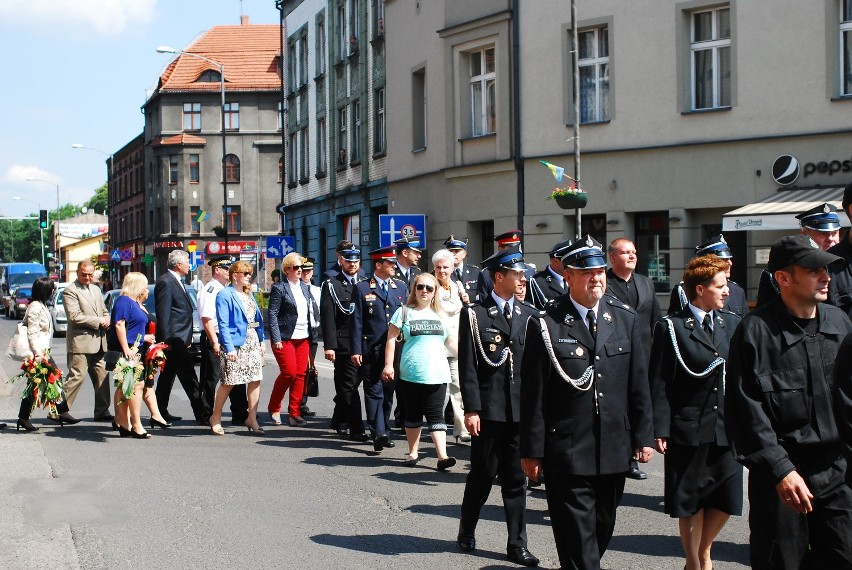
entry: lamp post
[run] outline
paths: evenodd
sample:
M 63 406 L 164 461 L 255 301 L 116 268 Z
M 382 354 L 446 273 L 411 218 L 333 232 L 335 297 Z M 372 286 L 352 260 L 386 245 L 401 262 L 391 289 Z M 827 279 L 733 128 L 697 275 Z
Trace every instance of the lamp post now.
M 57 263 L 57 271 L 58 281 L 62 283 L 62 272 L 63 266 L 61 254 L 61 250 L 59 228 L 58 221 L 60 213 L 59 185 L 51 181 L 29 177 L 25 178 L 27 182 L 39 182 L 55 186 L 56 190 L 57 207 L 56 216 L 57 220 L 53 220 L 56 224 L 54 232 L 55 248 Z
M 159 53 L 165 53 L 179 55 L 185 55 L 199 59 L 218 67 L 220 74 L 221 110 L 221 141 L 222 149 L 221 172 L 223 192 L 223 207 L 222 218 L 225 231 L 224 239 L 225 241 L 225 253 L 229 255 L 228 236 L 228 222 L 227 217 L 228 203 L 227 178 L 225 169 L 226 151 L 226 124 L 225 119 L 226 115 L 225 84 L 225 65 L 199 54 L 191 52 L 179 50 L 166 46 L 160 46 L 155 50 Z
M 41 246 L 41 252 L 42 264 L 44 267 L 45 263 L 44 243 L 43 228 L 39 227 Z M 13 200 L 18 201 L 26 201 L 37 205 L 39 211 L 41 210 L 40 203 L 25 198 L 19 197 L 13 197 Z
M 109 157 L 110 171 L 108 182 L 108 204 L 109 202 L 109 196 L 111 195 L 112 183 L 114 180 L 114 155 L 108 152 L 97 148 L 86 146 L 79 143 L 75 143 L 70 146 L 75 149 L 81 149 L 94 151 L 105 155 Z

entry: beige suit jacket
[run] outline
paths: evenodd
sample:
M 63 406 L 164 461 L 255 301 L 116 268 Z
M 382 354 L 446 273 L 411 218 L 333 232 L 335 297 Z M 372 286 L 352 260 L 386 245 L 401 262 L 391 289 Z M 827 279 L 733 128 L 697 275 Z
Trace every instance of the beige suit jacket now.
M 85 288 L 76 280 L 66 287 L 63 293 L 63 300 L 68 321 L 67 336 L 67 352 L 72 353 L 92 354 L 106 350 L 106 329 L 100 328 L 100 318 L 108 315 L 100 289 L 92 284 Z

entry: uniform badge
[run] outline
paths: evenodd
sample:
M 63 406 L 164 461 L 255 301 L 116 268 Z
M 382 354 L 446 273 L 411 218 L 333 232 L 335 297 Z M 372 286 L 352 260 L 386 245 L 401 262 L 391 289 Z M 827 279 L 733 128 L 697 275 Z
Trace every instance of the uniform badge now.
M 823 212 L 827 214 L 831 212 L 831 208 L 830 207 L 827 203 L 824 205 Z
M 500 334 L 496 335 L 495 334 L 494 341 L 498 343 L 501 342 L 502 338 Z
M 349 308 L 350 313 L 355 311 L 354 310 L 355 306 L 354 303 L 350 303 Z
M 566 314 L 563 321 L 565 325 L 571 325 L 574 319 L 572 315 L 570 314 Z
M 495 307 L 491 307 L 489 310 L 489 316 L 494 317 L 498 313 L 498 309 Z
M 370 306 L 368 312 L 369 314 L 373 314 L 374 312 L 374 310 L 372 306 Z
M 577 347 L 575 354 L 578 356 L 583 356 L 584 352 L 583 348 L 581 347 Z
M 493 344 L 489 344 L 489 351 L 492 352 L 496 351 L 496 345 L 492 343 Z
M 398 288 L 397 287 L 394 280 L 390 280 L 390 287 L 394 289 Z
M 367 301 L 374 301 L 378 298 L 377 297 L 376 295 L 371 293 L 364 296 L 364 300 Z
M 603 313 L 602 317 L 607 323 L 611 323 L 612 319 L 611 315 L 608 313 Z

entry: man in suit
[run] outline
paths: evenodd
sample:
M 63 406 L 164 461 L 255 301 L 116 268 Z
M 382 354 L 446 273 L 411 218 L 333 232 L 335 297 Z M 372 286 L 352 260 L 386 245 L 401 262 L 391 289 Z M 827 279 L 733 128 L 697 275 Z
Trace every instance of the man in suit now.
M 159 409 L 168 423 L 182 419 L 168 413 L 168 406 L 175 375 L 177 375 L 189 399 L 195 418 L 199 425 L 208 425 L 209 416 L 212 411 L 205 408 L 201 395 L 200 384 L 196 374 L 192 357 L 188 350 L 192 340 L 193 328 L 193 307 L 183 281 L 184 276 L 188 274 L 190 266 L 188 253 L 182 250 L 173 250 L 169 255 L 167 260 L 168 270 L 157 279 L 154 292 L 157 318 L 156 336 L 157 342 L 164 342 L 168 345 L 165 367 L 158 379 L 155 391 Z
M 67 360 L 69 369 L 64 384 L 65 397 L 69 407 L 73 405 L 87 370 L 95 389 L 94 417 L 95 421 L 111 421 L 114 417 L 110 414 L 111 392 L 104 360 L 104 355 L 107 347 L 106 332 L 110 324 L 110 317 L 106 309 L 100 289 L 92 284 L 94 273 L 94 266 L 91 261 L 85 260 L 78 263 L 76 280 L 64 289 L 63 298 L 68 322 L 67 337 Z
M 358 369 L 351 360 L 350 325 L 354 310 L 354 305 L 352 299 L 356 284 L 361 280 L 358 276 L 361 259 L 361 251 L 353 246 L 339 252 L 341 271 L 324 282 L 321 288 L 320 303 L 320 315 L 324 346 L 324 357 L 334 364 L 335 405 L 330 426 L 340 435 L 348 435 L 350 440 L 361 442 L 370 438 L 364 431 L 361 399 L 358 390 L 360 382 Z
M 321 278 L 321 283 L 323 283 L 340 272 L 344 262 L 341 253 L 345 250 L 359 249 L 350 240 L 342 240 L 337 243 L 336 248 L 337 262 L 330 268 L 322 273 Z M 366 277 L 363 269 L 359 267 L 357 274 L 359 280 L 362 280 Z
M 465 264 L 465 260 L 467 256 L 467 245 L 465 241 L 457 239 L 451 234 L 444 243 L 445 248 L 452 252 L 454 256 L 454 268 L 450 278 L 462 287 L 463 291 L 468 297 L 468 302 L 475 302 L 477 299 L 477 288 L 480 272 L 479 268 L 470 264 Z
M 537 273 L 529 280 L 526 300 L 539 309 L 543 309 L 545 304 L 568 292 L 563 276 L 563 268 L 561 260 L 562 255 L 572 243 L 571 239 L 558 242 L 553 246 L 549 252 L 550 261 L 548 267 Z
M 422 271 L 417 265 L 422 255 L 419 241 L 410 241 L 404 238 L 395 241 L 396 253 L 396 259 L 395 278 L 404 282 L 408 288 L 412 280 Z
M 615 528 L 616 510 L 622 497 L 631 451 L 640 462 L 648 462 L 653 453 L 652 411 L 647 374 L 646 356 L 641 343 L 640 323 L 634 310 L 614 297 L 606 295 L 606 261 L 600 245 L 588 235 L 572 245 L 562 259 L 570 293 L 547 306 L 545 317 L 529 322 L 526 351 L 522 365 L 520 442 L 523 471 L 535 481 L 545 472 L 549 515 L 562 568 L 598 569 Z
M 471 466 L 465 485 L 457 543 L 464 552 L 471 552 L 476 548 L 475 531 L 482 507 L 488 498 L 496 474 L 500 473 L 500 482 L 508 532 L 507 559 L 525 566 L 536 566 L 539 560 L 528 551 L 525 518 L 525 479 L 520 467 L 519 440 L 521 369 L 528 320 L 537 314 L 534 307 L 516 299 L 515 295 L 521 293 L 526 282 L 524 259 L 519 247 L 515 246 L 497 252 L 483 262 L 493 278 L 493 288 L 486 297 L 462 309 L 459 324 L 459 374 L 465 414 L 465 425 L 471 436 Z
M 399 307 L 405 304 L 408 294 L 406 283 L 393 277 L 397 267 L 396 246 L 389 246 L 375 250 L 370 253 L 374 266 L 373 278 L 355 283 L 352 295 L 353 316 L 350 322 L 351 362 L 360 369 L 359 374 L 364 390 L 368 425 L 374 440 L 374 450 L 379 452 L 384 448 L 390 448 L 396 446 L 390 438 L 390 414 L 393 402 L 394 388 L 392 381 L 384 384 L 380 376 L 383 368 L 384 354 L 384 340 L 390 318 Z M 377 356 L 380 362 L 373 362 L 373 356 Z
M 654 282 L 646 276 L 636 273 L 637 253 L 633 242 L 625 238 L 617 238 L 611 242 L 608 248 L 608 254 L 611 266 L 607 273 L 607 293 L 615 297 L 635 310 L 640 324 L 642 343 L 646 356 L 646 364 L 650 357 L 651 344 L 654 326 L 661 317 L 661 310 L 655 294 Z M 639 468 L 635 459 L 631 459 L 630 468 L 627 473 L 627 477 L 636 480 L 647 480 L 647 474 Z

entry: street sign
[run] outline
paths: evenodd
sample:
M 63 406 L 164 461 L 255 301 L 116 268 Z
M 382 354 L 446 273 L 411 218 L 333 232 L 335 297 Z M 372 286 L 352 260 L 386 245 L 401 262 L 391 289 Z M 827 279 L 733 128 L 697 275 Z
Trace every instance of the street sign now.
M 113 249 L 110 254 L 110 260 L 113 261 L 120 261 L 121 259 L 120 251 L 117 249 Z
M 195 271 L 199 265 L 203 265 L 205 260 L 205 253 L 202 251 L 194 251 L 189 254 L 190 258 L 191 271 Z
M 380 238 L 379 247 L 385 247 L 390 245 L 397 240 L 402 238 L 406 238 L 410 241 L 419 241 L 421 249 L 426 247 L 426 224 L 425 215 L 421 214 L 410 214 L 406 215 L 392 214 L 379 215 L 379 234 Z
M 266 254 L 267 258 L 282 258 L 295 250 L 295 237 L 289 236 L 266 236 Z
M 133 259 L 134 259 L 134 253 L 133 249 L 125 249 L 121 250 L 120 255 L 120 259 L 123 261 L 129 261 Z
M 142 257 L 142 263 L 146 265 L 149 265 L 153 263 L 156 259 L 155 257 L 149 254 L 147 254 Z

